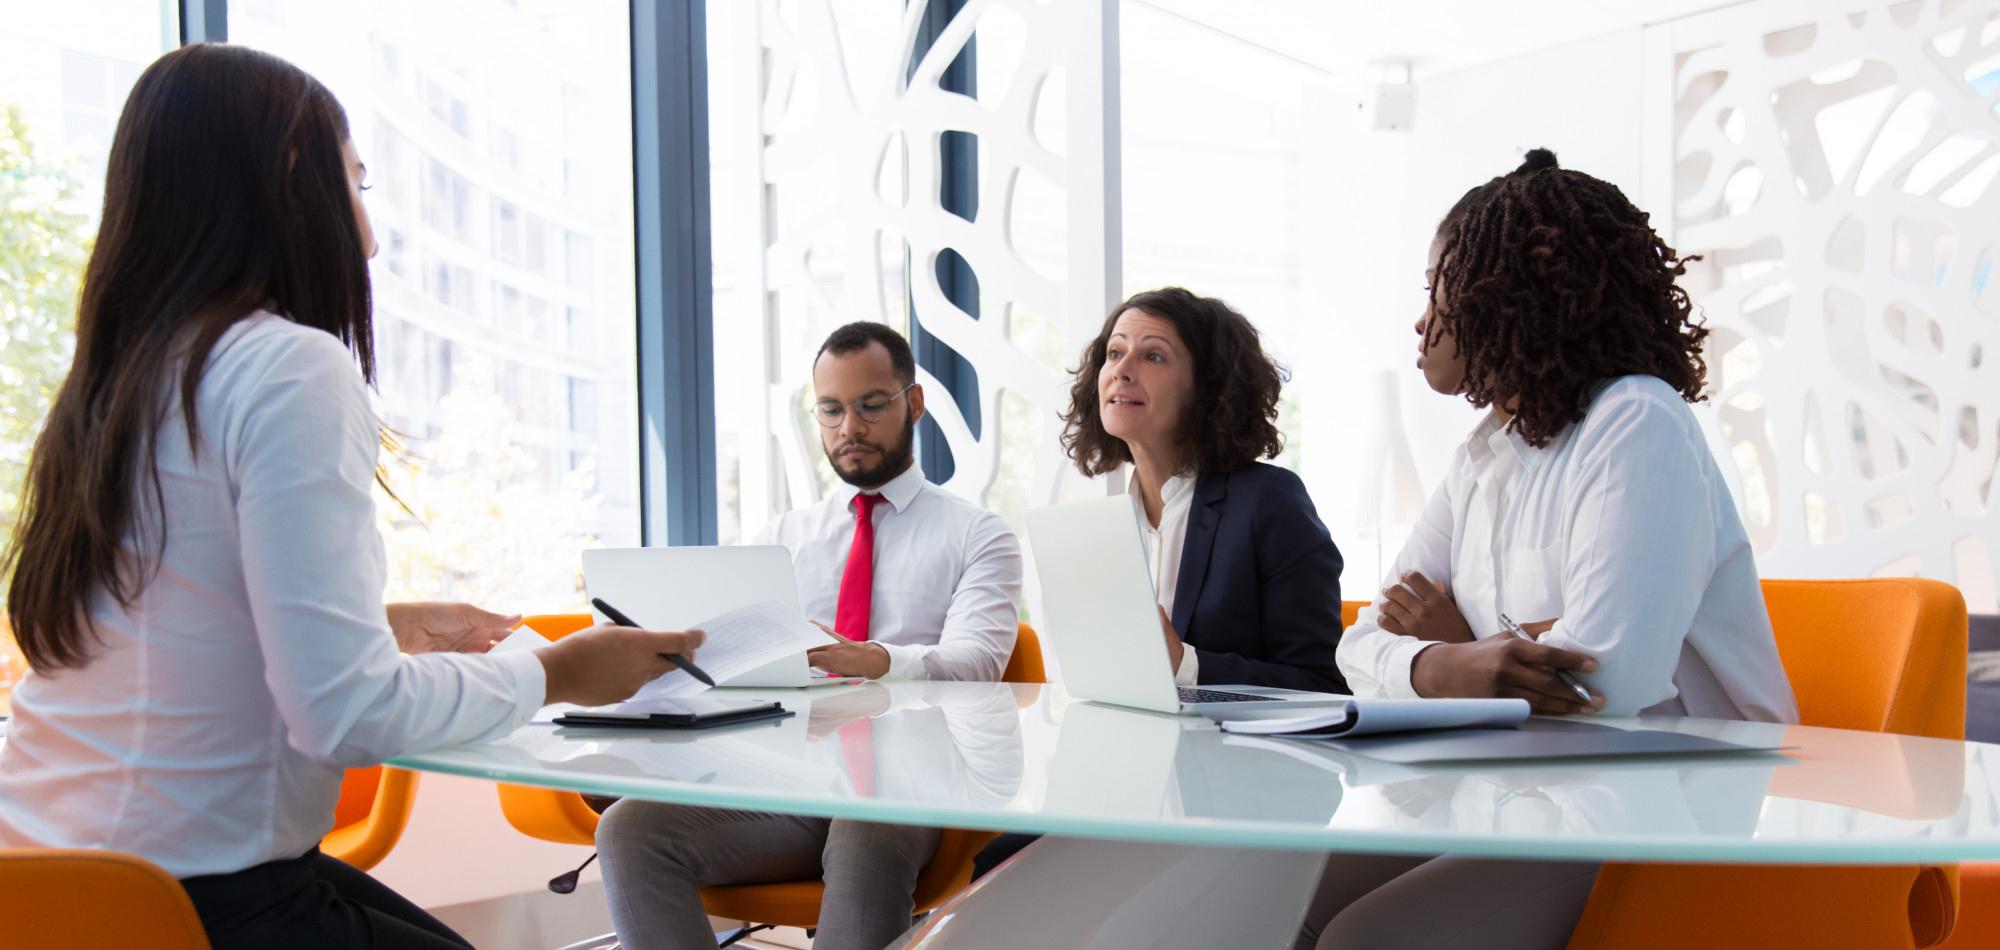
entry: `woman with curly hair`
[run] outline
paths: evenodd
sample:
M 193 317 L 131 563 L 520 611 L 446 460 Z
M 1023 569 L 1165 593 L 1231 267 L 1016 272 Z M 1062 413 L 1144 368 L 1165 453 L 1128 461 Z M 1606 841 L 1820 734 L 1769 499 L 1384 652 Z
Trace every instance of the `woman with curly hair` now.
M 1554 154 L 1538 148 L 1518 169 L 1469 191 L 1447 214 L 1430 249 L 1430 304 L 1417 324 L 1421 370 L 1432 389 L 1491 410 L 1463 443 L 1378 596 L 1343 639 L 1337 659 L 1356 696 L 1518 697 L 1542 713 L 1644 714 L 1797 722 L 1796 704 L 1778 657 L 1745 529 L 1688 403 L 1704 397 L 1703 329 L 1677 282 L 1685 263 L 1615 186 L 1557 165 Z M 1299 947 L 1561 946 L 1590 896 L 1596 864 L 1341 855 L 1330 858 Z
M 1334 656 L 1341 634 L 1339 583 L 1342 559 L 1299 478 L 1291 471 L 1259 461 L 1279 454 L 1284 444 L 1275 422 L 1284 373 L 1262 349 L 1257 329 L 1223 301 L 1172 287 L 1136 294 L 1115 308 L 1085 351 L 1074 378 L 1061 441 L 1082 473 L 1105 476 L 1130 463 L 1127 487 L 1143 537 L 1178 685 L 1236 684 L 1347 693 Z M 1033 840 L 1034 836 L 1005 834 L 978 857 L 980 874 Z
M 1340 556 L 1297 475 L 1259 460 L 1276 456 L 1284 444 L 1275 424 L 1283 374 L 1263 349 L 1252 323 L 1221 301 L 1171 287 L 1134 295 L 1117 308 L 1085 351 L 1072 388 L 1061 441 L 1081 472 L 1106 475 L 1128 463 L 1133 467 L 1126 485 L 1144 536 L 1176 678 L 1182 685 L 1235 684 L 1346 692 L 1334 655 L 1340 632 L 1339 593 Z

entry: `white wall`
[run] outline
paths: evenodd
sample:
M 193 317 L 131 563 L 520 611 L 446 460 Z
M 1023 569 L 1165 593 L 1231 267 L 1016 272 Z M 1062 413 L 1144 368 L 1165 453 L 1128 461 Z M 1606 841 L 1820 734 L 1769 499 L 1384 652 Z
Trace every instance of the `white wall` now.
M 1347 561 L 1342 596 L 1355 600 L 1373 595 L 1385 565 L 1378 560 L 1378 531 L 1382 559 L 1393 558 L 1421 501 L 1438 484 L 1451 453 L 1481 415 L 1462 400 L 1431 393 L 1415 366 L 1417 339 L 1412 327 L 1426 305 L 1423 270 L 1436 223 L 1465 190 L 1513 169 L 1529 147 L 1549 147 L 1568 166 L 1611 181 L 1639 201 L 1646 164 L 1641 123 L 1643 31 L 1631 29 L 1419 82 L 1414 129 L 1403 133 L 1364 130 L 1354 100 L 1328 102 L 1308 152 L 1327 159 L 1307 198 L 1327 219 L 1313 255 L 1322 266 L 1305 268 L 1306 298 L 1325 302 L 1324 317 L 1314 322 L 1309 348 L 1313 356 L 1292 381 L 1305 405 L 1303 438 L 1310 447 L 1302 473 Z M 1403 475 L 1402 497 L 1374 486 L 1397 484 L 1383 472 L 1399 454 L 1398 439 L 1406 443 L 1416 482 Z
M 1992 106 L 2000 77 L 2000 4 L 1990 0 L 1916 4 L 1866 0 L 1760 0 L 1650 28 L 1662 120 L 1648 151 L 1669 171 L 1658 176 L 1678 249 L 1706 256 L 1683 280 L 1715 331 L 1709 347 L 1713 399 L 1703 408 L 1766 576 L 1925 576 L 1954 582 L 1975 612 L 2000 608 L 1993 566 L 2000 552 L 1996 457 L 2000 452 L 2000 368 L 1985 355 L 2000 346 L 2000 287 L 1990 279 L 2000 235 L 2000 120 Z

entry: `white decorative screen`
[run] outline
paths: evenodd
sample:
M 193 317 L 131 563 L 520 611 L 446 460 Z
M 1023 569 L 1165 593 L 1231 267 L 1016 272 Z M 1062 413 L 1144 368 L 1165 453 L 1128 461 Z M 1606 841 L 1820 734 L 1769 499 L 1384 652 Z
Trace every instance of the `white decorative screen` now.
M 956 468 L 946 487 L 992 506 L 1017 523 L 1020 510 L 1055 500 L 1067 475 L 1056 439 L 1071 363 L 1110 305 L 1118 283 L 1116 168 L 1115 6 L 1108 3 L 969 0 L 919 58 L 927 3 L 763 0 L 747 23 L 725 3 L 710 3 L 718 41 L 757 51 L 755 71 L 738 72 L 740 96 L 712 100 L 712 109 L 747 108 L 757 119 L 732 132 L 716 121 L 717 370 L 724 541 L 748 537 L 773 514 L 817 500 L 830 479 L 807 406 L 811 358 L 827 333 L 845 322 L 873 319 L 909 332 L 909 306 L 925 331 L 967 359 L 977 374 L 981 430 L 976 438 L 946 388 L 922 372 L 929 409 L 950 446 Z M 943 142 L 951 133 L 977 153 L 977 208 L 969 221 L 941 201 Z M 950 252 L 962 257 L 976 278 L 982 313 L 977 320 L 955 306 L 938 281 L 937 258 Z M 970 42 L 975 50 L 976 95 L 944 91 L 938 80 Z M 711 44 L 726 96 L 731 51 Z M 754 227 L 736 227 L 729 215 L 753 215 Z
M 1654 178 L 1673 192 L 1648 199 L 1678 251 L 1704 255 L 1685 281 L 1711 324 L 1711 437 L 1732 478 L 1766 576 L 1922 575 L 1956 581 L 1974 610 L 1996 610 L 1993 563 L 2000 550 L 2000 520 L 1991 518 L 2000 430 L 2000 291 L 1991 278 L 2000 243 L 2000 4 L 1988 0 L 1836 3 L 1758 2 L 1657 27 L 1648 39 L 1656 57 L 1672 64 L 1671 172 Z

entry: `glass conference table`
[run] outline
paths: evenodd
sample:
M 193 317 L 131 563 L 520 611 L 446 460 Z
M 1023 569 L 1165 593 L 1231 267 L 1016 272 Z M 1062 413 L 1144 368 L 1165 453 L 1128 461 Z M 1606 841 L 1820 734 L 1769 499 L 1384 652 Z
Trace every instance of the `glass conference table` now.
M 1637 860 L 1819 864 L 1926 863 L 2000 858 L 2000 746 L 1806 727 L 1674 718 L 1593 721 L 1615 726 L 1683 731 L 1784 750 L 1687 756 L 1413 766 L 1366 759 L 1314 742 L 1223 734 L 1205 719 L 1165 716 L 1074 701 L 1059 686 L 912 682 L 794 691 L 730 691 L 731 695 L 780 699 L 796 717 L 709 731 L 630 731 L 527 725 L 500 741 L 398 757 L 393 766 L 508 782 L 678 803 L 895 823 L 1029 832 L 1090 840 L 1043 843 L 987 879 L 956 907 L 972 920 L 982 899 L 1033 899 L 1037 913 L 986 915 L 1010 921 L 1009 943 L 1077 939 L 1074 927 L 1199 886 L 1205 898 L 1240 894 L 1241 915 L 1215 914 L 1230 901 L 1203 900 L 1213 935 L 1189 931 L 1187 921 L 1160 926 L 1160 945 L 1197 946 L 1220 935 L 1237 946 L 1264 943 L 1295 927 L 1327 853 L 1449 854 L 1545 860 Z M 948 939 L 933 922 L 924 946 L 991 946 L 991 934 Z M 1056 893 L 1032 880 L 1071 882 Z M 1131 914 L 1159 925 L 1161 914 Z

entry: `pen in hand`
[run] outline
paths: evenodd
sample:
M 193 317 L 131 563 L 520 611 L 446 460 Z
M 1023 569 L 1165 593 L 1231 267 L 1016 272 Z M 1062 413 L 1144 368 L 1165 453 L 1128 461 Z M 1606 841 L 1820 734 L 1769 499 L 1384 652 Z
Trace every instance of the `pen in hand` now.
M 1593 696 L 1571 672 L 1561 669 L 1552 669 L 1553 673 L 1586 704 L 1592 702 Z M 1505 628 L 1514 636 L 1530 642 L 1540 642 L 1527 633 L 1505 613 L 1501 613 L 1498 618 Z
M 663 653 L 661 656 L 687 672 L 693 677 L 704 684 L 712 687 L 716 684 L 709 674 L 679 654 Z M 590 604 L 615 625 L 638 628 L 638 624 L 600 598 L 593 597 Z

